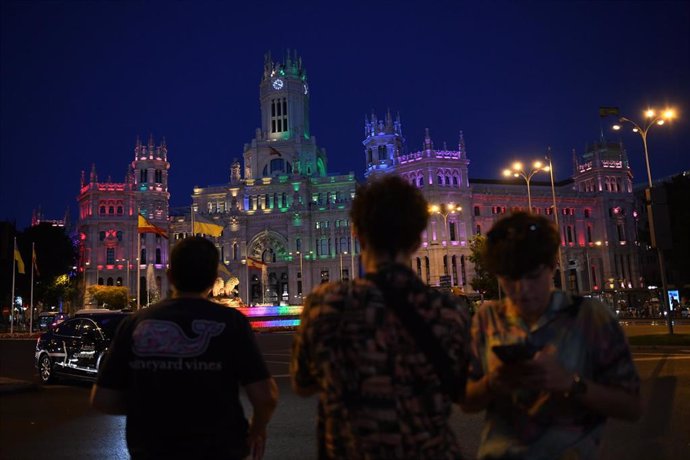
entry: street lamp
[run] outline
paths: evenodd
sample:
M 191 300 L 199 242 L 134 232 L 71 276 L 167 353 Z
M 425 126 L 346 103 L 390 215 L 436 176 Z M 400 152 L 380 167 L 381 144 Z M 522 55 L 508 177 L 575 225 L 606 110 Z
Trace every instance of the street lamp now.
M 451 281 L 451 287 L 453 284 L 453 276 L 449 251 L 450 239 L 447 219 L 449 215 L 462 211 L 462 208 L 452 203 L 440 205 L 434 204 L 428 207 L 431 214 L 436 214 L 443 217 L 444 225 L 444 231 L 446 235 L 446 267 L 447 271 L 446 275 L 450 273 Z
M 563 265 L 561 238 L 561 230 L 559 224 L 554 179 L 554 167 L 553 169 L 551 150 L 549 146 L 547 154 L 549 165 L 544 167 L 543 170 L 549 172 L 551 185 L 552 197 L 552 207 L 555 224 L 559 234 L 558 259 L 560 279 L 561 279 L 561 290 L 566 291 L 566 281 L 564 263 Z
M 532 213 L 530 186 L 531 178 L 538 172 L 542 171 L 547 172 L 550 170 L 548 166 L 543 165 L 542 161 L 534 161 L 531 169 L 525 170 L 521 162 L 514 162 L 510 169 L 504 169 L 503 174 L 506 177 L 521 177 L 526 180 L 528 199 L 529 212 Z
M 652 177 L 649 159 L 647 137 L 649 131 L 652 126 L 657 125 L 661 126 L 667 121 L 671 121 L 676 115 L 674 110 L 667 108 L 662 113 L 650 108 L 645 111 L 645 122 L 641 125 L 626 117 L 619 117 L 619 124 L 613 126 L 614 131 L 622 128 L 621 124 L 628 123 L 633 126 L 633 132 L 638 133 L 642 139 L 648 178 L 649 194 L 649 203 L 650 211 L 652 208 L 651 191 L 653 187 Z M 667 296 L 667 283 L 665 271 L 665 265 L 663 251 L 656 242 L 655 244 L 657 251 L 662 288 L 662 301 L 667 317 L 667 321 L 669 334 L 673 334 L 673 326 Z M 654 221 L 650 212 L 650 217 L 649 224 L 652 235 L 655 235 L 654 228 Z

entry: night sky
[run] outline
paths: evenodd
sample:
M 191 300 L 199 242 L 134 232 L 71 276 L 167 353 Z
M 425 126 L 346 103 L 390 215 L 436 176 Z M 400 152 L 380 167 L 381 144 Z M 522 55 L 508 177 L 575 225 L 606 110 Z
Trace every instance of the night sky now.
M 354 172 L 361 178 L 364 167 L 363 118 L 374 110 L 381 118 L 387 109 L 400 114 L 409 151 L 419 150 L 427 126 L 437 147 L 457 148 L 458 132 L 464 131 L 472 178 L 500 178 L 500 171 L 514 159 L 538 159 L 551 145 L 557 179 L 568 178 L 572 172 L 572 148 L 582 155 L 586 144 L 598 139 L 602 128 L 609 141 L 622 138 L 598 117 L 598 106 L 620 106 L 623 114 L 639 120 L 647 106 L 676 106 L 680 118 L 670 126 L 653 127 L 649 137 L 653 176 L 658 179 L 690 168 L 690 2 L 438 2 L 370 1 L 353 6 L 348 2 L 37 2 L 4 0 L 1 7 L 0 105 L 0 220 L 16 221 L 19 230 L 29 224 L 33 208 L 42 207 L 45 218 L 61 218 L 68 205 L 75 214 L 81 172 L 95 163 L 100 180 L 123 181 L 138 135 L 145 141 L 151 132 L 157 141 L 165 135 L 169 149 L 171 206 L 189 206 L 193 187 L 227 183 L 231 161 L 242 156 L 244 142 L 249 142 L 260 125 L 258 91 L 265 52 L 282 58 L 285 49 L 297 49 L 307 70 L 311 94 L 311 127 L 319 145 L 328 151 L 330 173 Z M 623 135 L 637 183 L 646 182 L 641 138 L 628 131 Z

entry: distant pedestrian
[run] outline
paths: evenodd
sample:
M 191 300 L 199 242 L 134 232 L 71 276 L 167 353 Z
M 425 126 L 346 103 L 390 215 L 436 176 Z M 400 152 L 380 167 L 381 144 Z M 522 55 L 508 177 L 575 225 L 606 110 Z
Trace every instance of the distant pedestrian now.
M 596 300 L 575 297 L 553 289 L 553 280 L 560 237 L 552 222 L 543 216 L 519 212 L 498 221 L 488 233 L 483 259 L 490 272 L 495 273 L 505 294 L 504 301 L 484 303 L 472 320 L 472 358 L 466 397 L 462 407 L 469 412 L 486 410 L 486 418 L 478 459 L 595 459 L 607 416 L 635 421 L 640 416 L 639 377 L 623 332 L 615 316 L 608 307 Z
M 90 400 L 94 407 L 106 413 L 127 415 L 126 435 L 128 448 L 133 459 L 242 459 L 251 453 L 256 460 L 263 456 L 267 426 L 277 402 L 277 386 L 268 371 L 246 318 L 236 310 L 208 301 L 207 296 L 216 279 L 219 256 L 216 247 L 205 238 L 191 237 L 180 241 L 172 250 L 168 277 L 173 289 L 173 297 L 135 313 L 122 323 L 101 368 Z M 239 398 L 239 385 L 244 387 L 253 410 L 251 421 L 247 422 Z
M 453 298 L 425 285 L 410 268 L 410 259 L 420 245 L 422 231 L 426 228 L 429 216 L 427 204 L 419 190 L 397 176 L 388 176 L 358 188 L 350 213 L 354 232 L 360 242 L 362 263 L 367 274 L 365 278 L 319 285 L 307 298 L 293 346 L 291 369 L 294 390 L 303 397 L 318 393 L 318 458 L 337 459 L 455 459 L 460 457 L 460 447 L 449 425 L 451 402 L 461 399 L 464 390 L 469 340 L 469 322 L 467 310 L 459 305 L 460 298 Z

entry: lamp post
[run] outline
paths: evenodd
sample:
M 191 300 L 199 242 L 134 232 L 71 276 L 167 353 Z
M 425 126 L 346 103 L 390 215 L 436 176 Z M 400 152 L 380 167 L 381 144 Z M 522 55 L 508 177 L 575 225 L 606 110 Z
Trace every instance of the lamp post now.
M 514 162 L 511 168 L 503 170 L 503 175 L 506 177 L 521 177 L 526 180 L 529 212 L 532 213 L 530 185 L 531 178 L 538 172 L 543 171 L 547 172 L 549 167 L 543 165 L 541 161 L 534 161 L 531 169 L 525 170 L 521 162 Z
M 565 291 L 566 289 L 566 280 L 562 255 L 561 238 L 561 230 L 559 224 L 554 179 L 554 170 L 552 162 L 551 150 L 549 147 L 547 154 L 549 165 L 542 170 L 549 172 L 551 185 L 552 197 L 552 207 L 555 224 L 559 234 L 558 258 L 560 279 L 561 279 L 561 289 Z
M 453 284 L 453 276 L 449 251 L 450 241 L 449 229 L 447 219 L 449 215 L 462 211 L 462 208 L 452 203 L 440 205 L 433 204 L 429 208 L 429 212 L 432 214 L 436 214 L 443 217 L 444 225 L 444 230 L 446 238 L 446 266 L 448 273 L 445 274 L 450 274 L 451 280 L 451 287 Z
M 633 132 L 638 133 L 642 139 L 648 179 L 648 184 L 650 192 L 650 202 L 647 204 L 652 208 L 651 192 L 653 185 L 649 159 L 647 137 L 649 131 L 652 126 L 656 125 L 660 126 L 676 117 L 673 109 L 667 109 L 662 112 L 657 112 L 653 109 L 649 109 L 645 111 L 645 122 L 641 125 L 626 117 L 619 117 L 619 123 L 630 123 L 633 127 Z M 667 284 L 663 251 L 658 244 L 655 244 L 657 251 L 661 282 L 662 286 L 662 297 L 661 301 L 666 312 L 669 334 L 673 334 L 673 326 L 667 296 Z M 649 223 L 652 235 L 655 235 L 653 218 L 650 218 Z M 613 130 L 621 130 L 621 125 L 614 125 Z
M 590 263 L 590 259 L 589 255 L 588 246 L 591 247 L 595 246 L 597 247 L 601 247 L 603 241 L 597 241 L 593 242 L 586 243 L 585 248 L 586 263 L 586 267 L 588 274 L 588 286 L 590 293 L 593 291 L 592 275 L 592 271 Z

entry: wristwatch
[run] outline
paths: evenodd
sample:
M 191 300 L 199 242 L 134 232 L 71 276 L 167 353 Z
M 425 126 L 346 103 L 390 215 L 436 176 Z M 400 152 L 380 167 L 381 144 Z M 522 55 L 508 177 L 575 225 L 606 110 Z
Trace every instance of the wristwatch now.
M 564 393 L 565 398 L 572 398 L 586 394 L 587 390 L 587 385 L 578 373 L 573 374 L 573 379 L 569 390 Z

